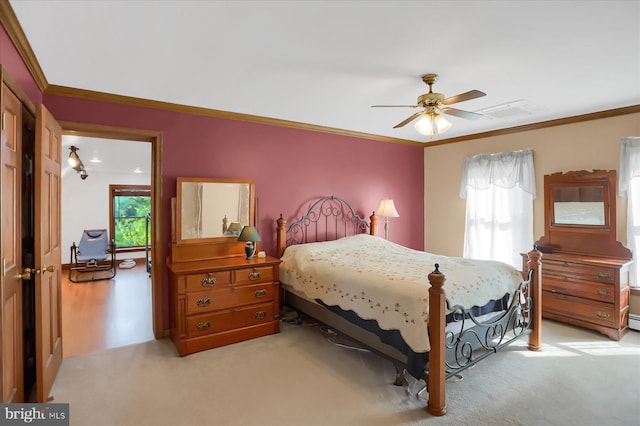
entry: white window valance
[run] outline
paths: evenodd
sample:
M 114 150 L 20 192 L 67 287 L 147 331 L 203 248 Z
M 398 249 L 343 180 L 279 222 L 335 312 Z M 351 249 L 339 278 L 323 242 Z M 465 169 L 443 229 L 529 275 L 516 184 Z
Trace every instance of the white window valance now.
M 507 189 L 514 188 L 518 186 L 535 198 L 536 194 L 535 177 L 533 162 L 533 152 L 529 149 L 517 151 L 505 152 L 490 154 L 481 154 L 465 158 L 460 191 L 460 197 L 466 200 L 468 187 L 478 190 L 488 189 L 492 185 Z
M 636 177 L 640 177 L 640 137 L 627 137 L 622 139 L 621 143 L 620 160 L 620 168 L 618 180 L 618 195 L 622 197 L 628 197 L 628 189 L 632 178 Z

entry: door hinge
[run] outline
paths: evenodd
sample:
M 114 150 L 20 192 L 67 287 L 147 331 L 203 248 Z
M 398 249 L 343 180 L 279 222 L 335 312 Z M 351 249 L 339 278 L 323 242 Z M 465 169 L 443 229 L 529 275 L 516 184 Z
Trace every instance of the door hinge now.
M 5 130 L 5 115 L 6 117 L 5 111 L 2 111 L 1 122 L 1 130 Z

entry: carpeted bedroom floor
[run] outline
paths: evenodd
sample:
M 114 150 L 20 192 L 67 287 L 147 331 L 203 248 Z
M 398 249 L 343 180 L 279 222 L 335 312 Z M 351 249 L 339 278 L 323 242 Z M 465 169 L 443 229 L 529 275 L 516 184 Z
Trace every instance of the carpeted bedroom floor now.
M 434 418 L 425 409 L 426 403 L 414 397 L 421 384 L 413 382 L 407 387 L 392 386 L 395 371 L 390 363 L 370 353 L 334 345 L 318 326 L 282 323 L 282 333 L 178 358 L 170 340 L 165 339 L 64 359 L 52 391 L 54 402 L 70 402 L 70 425 L 190 425 L 282 425 L 499 425 L 636 425 L 640 416 L 640 333 L 631 331 L 618 343 L 596 333 L 549 321 L 543 321 L 543 352 L 529 352 L 524 340 L 489 358 L 464 373 L 464 380 L 447 385 L 448 415 Z

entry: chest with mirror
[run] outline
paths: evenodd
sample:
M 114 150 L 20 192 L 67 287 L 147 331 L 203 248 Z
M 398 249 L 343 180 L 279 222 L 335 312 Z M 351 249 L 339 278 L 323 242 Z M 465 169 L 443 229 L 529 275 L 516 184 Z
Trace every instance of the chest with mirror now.
M 180 356 L 191 353 L 279 332 L 279 259 L 268 256 L 251 256 L 245 249 L 247 243 L 239 241 L 243 230 L 252 230 L 251 245 L 252 250 L 260 236 L 255 229 L 255 191 L 253 181 L 242 179 L 219 179 L 178 177 L 176 184 L 176 198 L 173 206 L 171 255 L 167 260 L 170 276 L 170 311 L 171 335 Z
M 550 174 L 544 176 L 545 235 L 535 243 L 543 251 L 542 274 L 543 292 L 542 311 L 543 317 L 599 331 L 615 340 L 619 340 L 628 330 L 629 293 L 629 269 L 632 259 L 630 250 L 616 240 L 616 171 L 594 170 Z

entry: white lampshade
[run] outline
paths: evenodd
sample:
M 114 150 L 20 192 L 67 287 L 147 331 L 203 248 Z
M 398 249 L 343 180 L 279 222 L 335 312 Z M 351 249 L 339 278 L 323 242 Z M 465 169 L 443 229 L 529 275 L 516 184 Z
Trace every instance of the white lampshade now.
M 435 132 L 433 124 L 433 117 L 429 114 L 425 113 L 421 115 L 419 120 L 414 125 L 416 130 L 420 133 L 427 136 L 434 136 Z
M 377 215 L 385 217 L 400 217 L 395 207 L 392 199 L 382 199 L 379 207 L 376 212 Z
M 442 114 L 436 114 L 434 118 L 434 121 L 438 131 L 440 134 L 445 132 L 450 128 L 452 127 L 452 123 L 451 123 L 444 118 Z
M 419 120 L 415 123 L 415 127 L 418 132 L 422 134 L 427 136 L 432 137 L 436 132 L 440 134 L 445 132 L 452 127 L 452 123 L 445 119 L 443 115 L 438 113 L 434 109 L 421 115 Z

